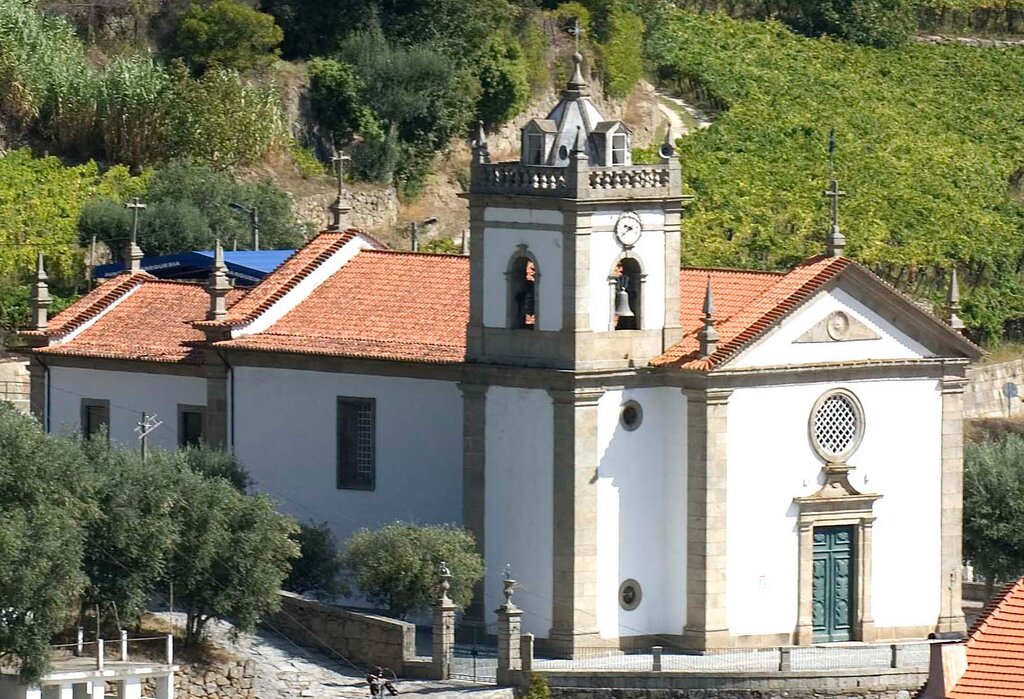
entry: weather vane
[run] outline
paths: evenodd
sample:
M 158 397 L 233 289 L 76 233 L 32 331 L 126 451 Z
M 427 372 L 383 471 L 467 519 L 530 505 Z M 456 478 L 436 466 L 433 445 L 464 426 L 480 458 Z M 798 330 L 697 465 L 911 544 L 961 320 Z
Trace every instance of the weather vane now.
M 569 34 L 573 36 L 575 40 L 575 52 L 579 54 L 580 37 L 583 31 L 579 23 L 578 18 L 574 18 L 572 26 L 567 30 Z

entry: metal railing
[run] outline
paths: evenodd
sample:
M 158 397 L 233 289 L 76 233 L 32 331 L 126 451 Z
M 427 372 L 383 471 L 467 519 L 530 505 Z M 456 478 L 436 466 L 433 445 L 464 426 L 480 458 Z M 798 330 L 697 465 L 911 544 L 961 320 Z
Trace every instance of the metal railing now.
M 907 642 L 890 644 L 880 644 L 777 647 L 749 649 L 710 649 L 700 652 L 672 648 L 654 647 L 647 649 L 623 650 L 605 647 L 587 647 L 575 649 L 573 659 L 534 659 L 532 668 L 542 671 L 564 671 L 683 672 L 707 673 L 712 672 L 737 672 L 764 673 L 794 671 L 872 670 L 893 669 L 922 669 L 928 667 L 930 642 Z
M 157 662 L 172 666 L 174 659 L 174 643 L 172 634 L 152 636 L 130 637 L 126 630 L 122 630 L 119 638 L 86 641 L 84 631 L 80 627 L 76 642 L 51 646 L 51 652 L 55 661 L 68 660 L 75 658 L 92 659 L 96 670 L 103 670 L 108 663 L 136 663 Z

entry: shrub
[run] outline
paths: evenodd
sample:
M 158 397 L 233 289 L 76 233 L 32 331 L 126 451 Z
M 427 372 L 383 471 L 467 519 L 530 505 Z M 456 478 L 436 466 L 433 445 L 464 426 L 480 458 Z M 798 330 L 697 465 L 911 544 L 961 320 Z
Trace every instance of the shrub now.
M 308 65 L 310 102 L 317 121 L 327 131 L 338 146 L 349 143 L 357 133 L 369 139 L 381 139 L 382 133 L 371 110 L 364 102 L 361 93 L 365 85 L 350 65 L 331 59 L 313 59 Z
M 477 104 L 477 117 L 489 125 L 502 124 L 517 115 L 526 104 L 530 91 L 525 61 L 519 45 L 501 36 L 492 39 L 483 49 L 475 67 L 475 75 L 480 85 L 480 93 Z
M 326 522 L 301 524 L 294 538 L 299 547 L 300 557 L 292 563 L 291 570 L 283 585 L 284 589 L 303 594 L 310 594 L 316 597 L 329 598 L 341 593 L 344 589 L 340 579 L 342 565 L 335 537 Z
M 1008 434 L 999 440 L 965 444 L 964 499 L 964 553 L 974 564 L 977 570 L 990 579 L 1012 580 L 1024 573 L 1024 438 L 1018 434 Z
M 223 449 L 215 448 L 205 445 L 182 448 L 178 453 L 179 465 L 184 468 L 208 478 L 218 478 L 226 481 L 241 493 L 245 493 L 252 482 L 247 472 L 241 465 L 236 456 L 232 453 Z
M 101 75 L 101 87 L 99 103 L 100 133 L 106 155 L 111 160 L 138 167 L 164 158 L 167 153 L 167 114 L 171 103 L 172 83 L 166 71 L 149 57 L 135 56 L 114 60 Z
M 193 3 L 182 17 L 177 37 L 178 48 L 188 64 L 202 71 L 216 65 L 224 68 L 242 71 L 272 63 L 280 53 L 279 46 L 283 38 L 283 31 L 276 25 L 273 17 L 232 0 L 216 0 L 207 6 Z
M 906 42 L 916 28 L 915 2 L 911 0 L 794 0 L 787 8 L 784 4 L 783 16 L 798 30 L 813 35 L 827 34 L 851 40 L 863 44 L 883 47 L 899 45 Z
M 416 525 L 397 522 L 375 531 L 362 529 L 347 541 L 343 557 L 343 566 L 352 574 L 357 589 L 372 602 L 386 607 L 394 615 L 403 616 L 426 609 L 437 597 L 438 570 L 442 562 L 446 562 L 452 573 L 450 597 L 457 606 L 464 609 L 471 603 L 474 585 L 484 576 L 484 566 L 471 533 L 452 525 Z
M 610 18 L 611 32 L 608 40 L 601 48 L 602 65 L 604 69 L 604 82 L 607 93 L 614 97 L 623 97 L 629 94 L 643 75 L 643 57 L 641 47 L 643 43 L 644 31 L 643 23 L 639 17 L 623 10 L 615 10 Z

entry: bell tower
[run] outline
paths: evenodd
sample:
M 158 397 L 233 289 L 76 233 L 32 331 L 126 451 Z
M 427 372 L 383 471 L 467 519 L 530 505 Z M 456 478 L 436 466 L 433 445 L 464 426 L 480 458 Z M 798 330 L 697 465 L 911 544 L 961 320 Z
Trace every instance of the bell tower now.
M 574 71 L 555 108 L 543 119 L 531 119 L 522 129 L 520 160 L 492 163 L 482 126 L 474 139 L 469 199 L 471 218 L 471 300 L 467 344 L 469 362 L 577 370 L 609 369 L 643 365 L 679 340 L 679 231 L 681 208 L 689 198 L 681 193 L 680 165 L 667 136 L 656 165 L 636 165 L 632 162 L 630 129 L 620 120 L 606 120 L 592 103 L 581 70 L 581 55 L 574 55 Z

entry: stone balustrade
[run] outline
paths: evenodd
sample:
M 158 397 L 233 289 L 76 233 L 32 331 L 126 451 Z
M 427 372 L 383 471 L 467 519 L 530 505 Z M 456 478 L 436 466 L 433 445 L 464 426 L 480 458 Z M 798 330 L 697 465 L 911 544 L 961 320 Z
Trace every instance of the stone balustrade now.
M 666 196 L 672 193 L 672 168 L 666 164 L 600 167 L 596 168 L 585 165 L 577 170 L 571 165 L 565 167 L 553 166 L 526 165 L 516 162 L 474 164 L 471 191 L 478 194 L 521 195 L 558 197 L 599 198 L 606 196 Z

